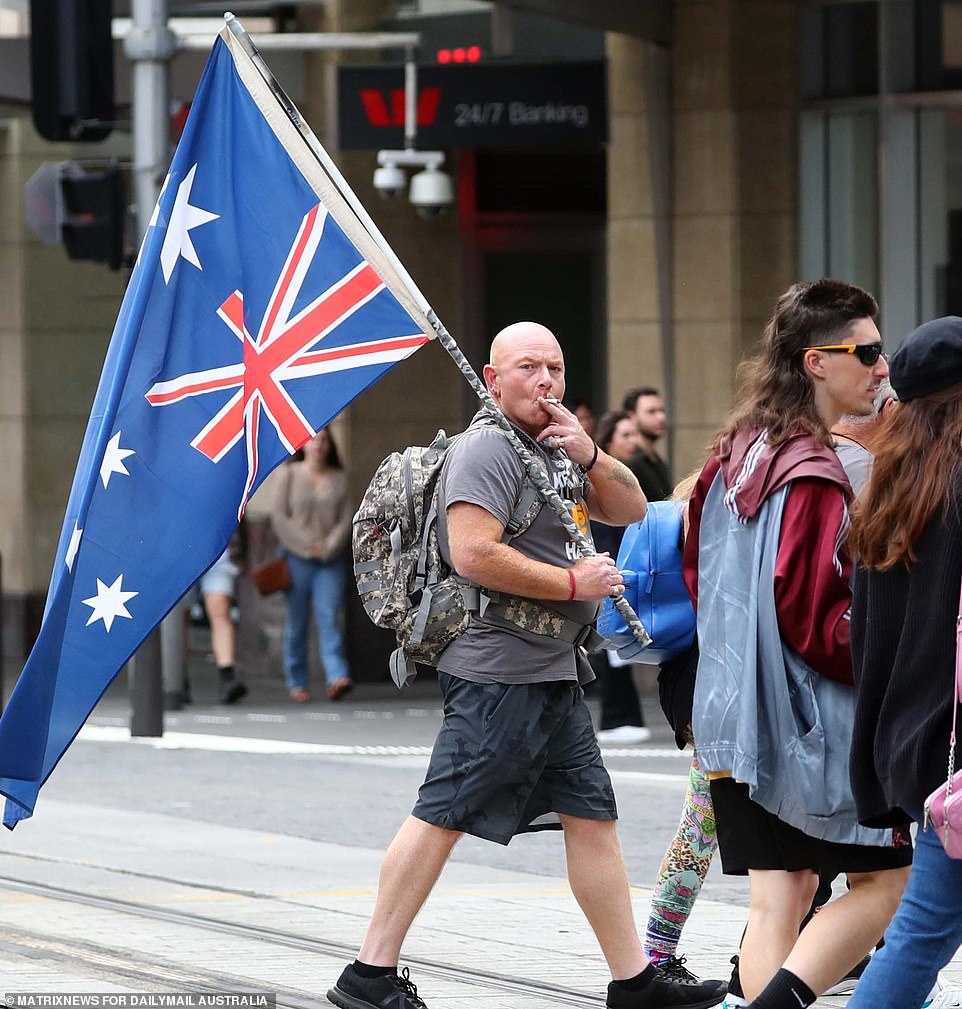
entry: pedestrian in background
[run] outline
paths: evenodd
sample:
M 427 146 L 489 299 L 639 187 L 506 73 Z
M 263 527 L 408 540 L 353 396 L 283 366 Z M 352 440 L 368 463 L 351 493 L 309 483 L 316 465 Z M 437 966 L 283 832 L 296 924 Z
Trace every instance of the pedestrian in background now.
M 597 736 L 599 742 L 605 744 L 636 744 L 650 739 L 651 732 L 645 725 L 638 692 L 633 675 L 633 664 L 620 659 L 614 649 L 604 649 L 591 654 L 590 660 L 601 685 L 601 706 L 600 725 Z M 598 422 L 595 440 L 600 449 L 626 465 L 639 449 L 640 442 L 634 415 L 626 411 L 612 411 L 604 414 Z M 600 553 L 608 552 L 612 558 L 617 558 L 625 528 L 592 521 L 591 528 L 596 550 Z
M 946 752 L 953 719 L 957 616 L 962 565 L 962 319 L 950 316 L 924 324 L 907 337 L 893 357 L 890 378 L 900 400 L 875 447 L 875 466 L 865 495 L 856 508 L 851 540 L 859 563 L 852 615 L 852 641 L 857 697 L 851 764 L 852 782 L 860 821 L 873 826 L 899 826 L 911 819 L 920 824 L 909 883 L 880 950 L 872 957 L 849 1004 L 850 1009 L 917 1009 L 962 941 L 962 861 L 949 858 L 934 830 L 923 828 L 923 802 L 946 778 Z M 942 991 L 931 1007 L 960 1006 L 959 992 Z
M 347 478 L 330 431 L 324 427 L 304 447 L 304 461 L 288 463 L 277 490 L 271 516 L 272 525 L 290 566 L 292 585 L 285 593 L 288 615 L 284 639 L 284 665 L 291 698 L 296 704 L 310 701 L 308 647 L 310 613 L 312 605 L 319 635 L 320 654 L 325 669 L 327 699 L 336 701 L 354 686 L 345 656 L 343 622 L 347 562 L 345 553 L 351 529 L 352 510 L 349 506 Z
M 668 423 L 667 412 L 661 395 L 655 387 L 647 386 L 630 390 L 624 397 L 623 409 L 634 415 L 638 431 L 639 445 L 629 464 L 648 501 L 667 500 L 672 495 L 673 484 L 669 464 L 657 453 L 657 443 L 667 434 Z
M 211 630 L 211 647 L 219 673 L 221 684 L 220 702 L 224 704 L 236 703 L 247 694 L 248 688 L 237 676 L 235 667 L 236 647 L 236 636 L 232 610 L 235 602 L 237 577 L 240 572 L 239 563 L 244 559 L 243 534 L 240 526 L 225 551 L 200 579 L 200 589 Z

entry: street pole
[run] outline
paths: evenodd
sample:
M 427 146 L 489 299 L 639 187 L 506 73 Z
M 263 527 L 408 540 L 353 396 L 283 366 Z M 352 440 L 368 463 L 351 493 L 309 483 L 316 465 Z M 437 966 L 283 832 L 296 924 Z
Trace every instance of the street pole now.
M 132 20 L 131 30 L 125 40 L 125 51 L 132 65 L 132 116 L 134 195 L 138 246 L 146 233 L 169 161 L 170 152 L 168 63 L 175 50 L 175 38 L 167 27 L 167 0 L 132 0 L 131 14 Z M 163 736 L 163 697 L 160 629 L 156 629 L 145 641 L 132 660 L 130 732 L 132 736 Z
M 176 50 L 176 38 L 167 26 L 167 0 L 132 0 L 132 20 L 131 29 L 125 40 L 125 52 L 132 65 L 132 113 L 134 193 L 136 210 L 138 243 L 143 239 L 169 162 L 170 152 L 170 131 L 168 65 Z

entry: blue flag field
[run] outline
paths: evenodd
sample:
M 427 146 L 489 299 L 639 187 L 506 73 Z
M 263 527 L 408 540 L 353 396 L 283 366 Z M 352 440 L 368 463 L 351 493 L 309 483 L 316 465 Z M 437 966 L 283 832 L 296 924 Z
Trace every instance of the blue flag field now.
M 250 496 L 269 473 L 383 374 L 429 340 L 433 330 L 368 234 L 362 229 L 232 34 L 225 28 L 212 50 L 120 310 L 82 446 L 50 582 L 41 630 L 0 722 L 0 791 L 6 798 L 3 823 L 10 828 L 33 813 L 38 792 L 116 674 L 173 605 L 223 551 Z

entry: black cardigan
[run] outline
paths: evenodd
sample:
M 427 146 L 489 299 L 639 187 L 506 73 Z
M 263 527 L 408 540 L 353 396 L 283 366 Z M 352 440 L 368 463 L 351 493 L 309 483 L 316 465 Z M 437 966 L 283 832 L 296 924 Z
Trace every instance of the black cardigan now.
M 926 797 L 945 779 L 949 732 L 951 725 L 957 618 L 962 571 L 962 521 L 953 505 L 946 514 L 929 521 L 915 545 L 917 560 L 909 573 L 902 565 L 883 573 L 858 569 L 852 611 L 852 648 L 857 699 L 851 757 L 851 779 L 860 821 L 867 826 L 890 826 L 908 822 L 906 810 L 920 808 Z

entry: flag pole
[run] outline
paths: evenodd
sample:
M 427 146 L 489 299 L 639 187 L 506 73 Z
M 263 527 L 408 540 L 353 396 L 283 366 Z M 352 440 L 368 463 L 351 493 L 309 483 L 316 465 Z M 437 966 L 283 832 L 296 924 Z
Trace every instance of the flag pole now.
M 556 514 L 567 532 L 576 543 L 582 556 L 595 556 L 596 552 L 591 541 L 579 528 L 565 503 L 552 485 L 543 464 L 530 452 L 492 398 L 485 385 L 382 234 L 336 165 L 270 70 L 249 34 L 234 15 L 228 12 L 224 16 L 226 25 L 241 45 L 282 108 L 364 228 L 379 247 L 402 283 L 428 320 L 439 342 L 456 364 L 475 393 L 502 429 L 525 466 L 528 476 L 544 500 Z M 640 645 L 647 646 L 652 640 L 639 618 L 621 593 L 611 595 L 613 603 Z

